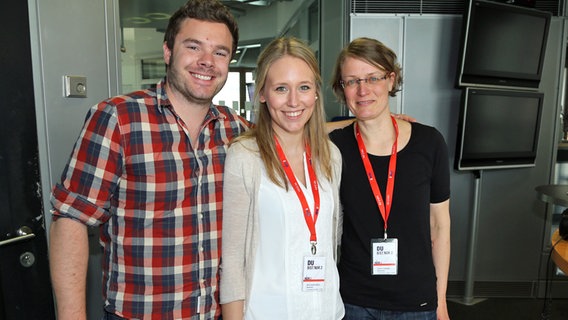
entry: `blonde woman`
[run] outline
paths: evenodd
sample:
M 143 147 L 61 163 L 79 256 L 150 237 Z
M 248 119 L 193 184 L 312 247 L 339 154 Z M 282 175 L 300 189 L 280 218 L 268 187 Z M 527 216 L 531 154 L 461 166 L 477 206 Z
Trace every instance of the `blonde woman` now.
M 343 304 L 339 294 L 339 281 L 336 266 L 336 248 L 340 237 L 341 217 L 338 199 L 338 188 L 341 166 L 340 151 L 328 140 L 321 94 L 321 80 L 316 58 L 308 46 L 295 38 L 279 38 L 270 43 L 259 57 L 255 90 L 255 104 L 258 108 L 256 127 L 235 139 L 229 148 L 225 163 L 223 232 L 220 293 L 223 319 L 342 319 L 344 313 Z

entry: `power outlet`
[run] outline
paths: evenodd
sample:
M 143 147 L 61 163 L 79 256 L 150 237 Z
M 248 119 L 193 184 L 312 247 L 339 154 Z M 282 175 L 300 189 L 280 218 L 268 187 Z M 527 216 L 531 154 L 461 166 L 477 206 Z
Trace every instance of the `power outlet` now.
M 64 97 L 72 97 L 87 98 L 87 84 L 85 76 L 78 76 L 64 75 Z

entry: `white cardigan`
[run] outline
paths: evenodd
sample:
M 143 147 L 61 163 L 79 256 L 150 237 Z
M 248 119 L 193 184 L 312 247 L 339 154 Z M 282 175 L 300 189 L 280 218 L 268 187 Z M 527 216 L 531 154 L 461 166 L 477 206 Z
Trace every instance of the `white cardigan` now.
M 241 300 L 248 300 L 249 297 L 255 258 L 255 254 L 258 241 L 258 194 L 263 163 L 258 152 L 258 147 L 255 139 L 245 139 L 233 144 L 228 148 L 225 164 L 224 174 L 223 205 L 224 211 L 234 211 L 239 212 L 248 211 L 247 218 L 243 219 L 242 215 L 224 214 L 222 221 L 223 225 L 222 244 L 222 258 L 220 268 L 220 304 Z M 341 174 L 341 155 L 337 147 L 329 141 L 333 173 L 333 179 L 330 183 L 333 187 L 334 210 L 333 215 L 335 228 L 333 238 L 338 250 L 341 237 L 342 223 L 342 212 L 339 200 L 339 186 Z M 338 256 L 338 251 L 334 253 L 336 261 Z

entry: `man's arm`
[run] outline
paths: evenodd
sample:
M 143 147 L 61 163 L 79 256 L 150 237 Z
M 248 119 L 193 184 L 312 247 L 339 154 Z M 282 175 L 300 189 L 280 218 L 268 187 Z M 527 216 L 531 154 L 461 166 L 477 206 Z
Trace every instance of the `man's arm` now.
M 52 283 L 55 294 L 57 307 L 58 320 L 80 320 L 87 319 L 86 312 L 86 277 L 89 252 L 87 227 L 79 222 L 68 218 L 60 218 L 51 222 L 50 231 L 50 236 L 49 257 Z
M 337 121 L 326 122 L 325 126 L 328 134 L 334 130 L 343 128 L 349 125 L 355 121 L 357 119 L 353 118 L 348 118 L 350 119 L 346 119 Z
M 414 117 L 404 114 L 399 114 L 391 113 L 392 116 L 398 119 L 400 119 L 409 122 L 417 122 L 417 118 L 416 120 Z
M 446 294 L 450 261 L 450 225 L 449 200 L 440 203 L 430 204 L 430 222 L 433 260 L 437 279 L 437 295 L 438 299 L 437 320 L 449 320 L 449 316 L 447 308 L 446 298 Z

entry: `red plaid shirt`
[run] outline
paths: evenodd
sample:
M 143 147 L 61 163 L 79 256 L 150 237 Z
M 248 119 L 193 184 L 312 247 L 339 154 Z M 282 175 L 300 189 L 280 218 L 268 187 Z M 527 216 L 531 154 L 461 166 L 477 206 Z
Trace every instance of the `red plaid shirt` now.
M 90 226 L 100 226 L 101 232 L 100 241 L 103 247 L 103 288 L 106 310 L 130 319 L 213 319 L 221 315 L 218 303 L 218 270 L 221 254 L 222 181 L 227 143 L 251 125 L 228 107 L 211 106 L 205 120 L 196 145 L 192 146 L 185 126 L 173 109 L 166 95 L 163 80 L 156 88 L 111 98 L 100 103 L 91 109 L 62 177 L 62 181 L 54 187 L 52 198 L 54 218 L 65 217 L 76 219 Z

